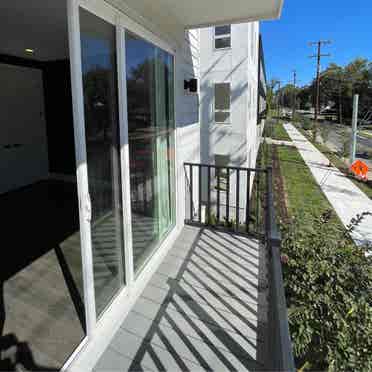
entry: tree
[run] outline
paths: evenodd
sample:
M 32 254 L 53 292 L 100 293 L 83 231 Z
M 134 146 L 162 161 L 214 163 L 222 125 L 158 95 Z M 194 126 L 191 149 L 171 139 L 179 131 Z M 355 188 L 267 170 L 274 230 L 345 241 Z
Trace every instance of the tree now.
M 273 79 L 272 78 L 267 86 L 267 91 L 266 95 L 267 99 L 267 105 L 268 113 L 270 116 L 271 111 L 275 109 L 274 89 L 278 83 L 278 79 L 274 79 L 276 78 Z
M 358 58 L 343 67 L 332 63 L 320 74 L 320 106 L 324 107 L 329 104 L 337 110 L 339 123 L 343 117 L 351 119 L 352 113 L 353 94 L 360 94 L 360 112 L 362 116 L 366 110 L 370 110 L 372 102 L 372 63 L 362 58 Z M 310 85 L 310 91 L 315 92 L 316 86 L 315 78 Z

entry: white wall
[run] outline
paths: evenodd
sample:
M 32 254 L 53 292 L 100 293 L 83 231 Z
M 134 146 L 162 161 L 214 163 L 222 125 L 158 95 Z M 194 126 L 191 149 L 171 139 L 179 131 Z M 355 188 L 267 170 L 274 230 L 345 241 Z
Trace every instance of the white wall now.
M 36 69 L 0 64 L 0 79 L 2 83 L 0 93 L 0 194 L 35 182 L 48 176 L 48 161 L 46 128 L 44 118 L 42 75 L 41 71 Z M 15 148 L 14 144 L 21 145 Z
M 185 187 L 188 183 L 188 177 L 184 178 L 187 171 L 184 166 L 184 162 L 189 162 L 200 163 L 200 132 L 199 109 L 199 94 L 192 94 L 184 92 L 183 81 L 192 78 L 200 79 L 200 34 L 199 30 L 190 30 L 185 32 L 185 37 L 183 45 L 176 57 L 177 62 L 176 103 L 177 113 L 176 117 L 177 135 L 177 176 L 179 200 L 179 222 L 184 221 L 185 217 L 185 207 L 188 208 L 186 214 L 189 214 L 189 189 Z M 197 202 L 197 182 L 194 183 L 193 197 L 195 206 Z M 196 173 L 193 180 L 197 181 Z
M 254 166 L 255 155 L 258 141 L 256 124 L 257 116 L 257 91 L 259 22 L 248 23 L 231 25 L 231 49 L 225 50 L 214 50 L 214 27 L 205 28 L 200 30 L 201 40 L 201 121 L 202 161 L 214 163 L 214 154 L 221 154 L 230 155 L 231 165 L 240 166 Z M 214 83 L 231 82 L 231 125 L 215 124 L 213 115 L 214 95 Z

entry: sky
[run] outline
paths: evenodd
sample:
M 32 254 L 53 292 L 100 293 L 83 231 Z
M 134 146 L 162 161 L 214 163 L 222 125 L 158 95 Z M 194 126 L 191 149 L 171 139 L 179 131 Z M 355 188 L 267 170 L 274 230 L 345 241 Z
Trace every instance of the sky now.
M 302 86 L 309 83 L 315 75 L 316 67 L 316 59 L 311 59 L 307 57 L 316 53 L 316 46 L 309 46 L 308 42 L 320 40 L 331 40 L 333 44 L 322 46 L 322 53 L 331 53 L 331 57 L 323 57 L 320 68 L 325 69 L 329 63 L 336 63 L 340 65 L 345 65 L 357 57 L 361 57 L 372 60 L 372 0 L 285 0 L 281 18 L 274 21 L 264 21 L 260 23 L 263 42 L 267 80 L 278 78 L 285 84 L 293 80 L 293 69 L 297 70 L 298 85 Z

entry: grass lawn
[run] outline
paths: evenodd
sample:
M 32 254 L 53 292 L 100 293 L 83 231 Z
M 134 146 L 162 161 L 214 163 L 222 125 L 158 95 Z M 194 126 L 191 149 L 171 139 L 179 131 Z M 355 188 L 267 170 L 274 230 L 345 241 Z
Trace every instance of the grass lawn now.
M 316 182 L 297 149 L 291 147 L 281 146 L 277 146 L 277 153 L 280 167 L 280 171 L 283 181 L 285 195 L 289 216 L 293 216 L 297 215 L 302 224 L 306 225 L 310 216 L 319 216 L 326 211 L 332 209 L 332 207 Z M 344 228 L 335 213 L 332 222 L 340 228 Z M 285 196 L 281 195 L 278 197 L 282 198 Z
M 291 142 L 291 140 L 289 136 L 283 126 L 283 122 L 281 121 L 276 122 L 276 121 L 271 124 L 272 125 L 272 129 L 271 138 L 277 140 L 287 141 Z

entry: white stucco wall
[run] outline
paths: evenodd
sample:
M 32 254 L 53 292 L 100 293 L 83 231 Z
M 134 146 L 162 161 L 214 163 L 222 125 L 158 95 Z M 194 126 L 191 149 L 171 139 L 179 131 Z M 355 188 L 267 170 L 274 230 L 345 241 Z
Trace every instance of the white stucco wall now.
M 192 78 L 200 79 L 200 30 L 185 31 L 185 37 L 182 49 L 176 56 L 177 64 L 176 100 L 177 152 L 177 173 L 179 209 L 179 222 L 185 219 L 185 207 L 189 209 L 189 204 L 188 200 L 189 192 L 186 186 L 188 181 L 185 177 L 185 171 L 184 162 L 189 162 L 200 163 L 200 132 L 199 109 L 199 93 L 195 94 L 185 93 L 183 86 L 183 81 Z M 197 204 L 197 182 L 194 181 L 193 194 L 194 204 Z M 195 172 L 194 180 L 197 181 L 197 176 Z M 186 215 L 190 211 L 187 210 Z
M 214 163 L 214 154 L 221 154 L 230 155 L 231 165 L 253 167 L 255 163 L 258 139 L 257 120 L 257 89 L 259 27 L 259 22 L 231 25 L 231 48 L 226 50 L 214 50 L 214 27 L 200 29 L 201 51 L 201 142 L 201 157 L 204 162 Z M 223 125 L 214 123 L 214 83 L 231 82 L 231 124 Z

